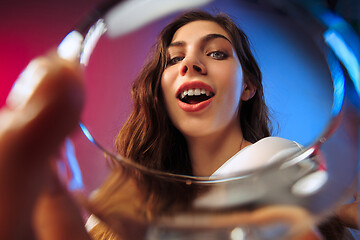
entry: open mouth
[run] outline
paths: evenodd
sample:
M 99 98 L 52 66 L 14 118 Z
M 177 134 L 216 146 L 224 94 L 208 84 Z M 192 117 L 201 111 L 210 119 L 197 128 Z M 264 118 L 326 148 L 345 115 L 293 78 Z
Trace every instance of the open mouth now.
M 200 88 L 194 88 L 196 89 L 191 89 L 185 90 L 178 95 L 178 99 L 183 102 L 189 104 L 196 104 L 207 100 L 213 97 L 214 95 L 214 93 L 210 91 Z

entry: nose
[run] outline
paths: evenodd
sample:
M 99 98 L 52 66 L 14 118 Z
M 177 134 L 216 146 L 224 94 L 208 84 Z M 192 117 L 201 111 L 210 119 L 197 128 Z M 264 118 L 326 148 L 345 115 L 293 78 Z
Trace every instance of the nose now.
M 204 75 L 207 73 L 205 65 L 200 61 L 200 59 L 193 57 L 189 57 L 186 57 L 182 60 L 180 68 L 180 74 L 181 76 L 185 76 L 187 74 L 192 73 Z

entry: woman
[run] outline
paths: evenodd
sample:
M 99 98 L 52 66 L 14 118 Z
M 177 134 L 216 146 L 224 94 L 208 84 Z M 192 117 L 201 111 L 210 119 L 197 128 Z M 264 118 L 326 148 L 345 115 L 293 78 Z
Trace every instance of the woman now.
M 119 154 L 149 168 L 179 174 L 203 176 L 225 175 L 231 172 L 253 168 L 267 164 L 281 153 L 289 154 L 301 148 L 294 142 L 279 138 L 270 137 L 268 110 L 265 104 L 260 70 L 251 52 L 246 35 L 225 15 L 213 16 L 205 12 L 197 11 L 183 14 L 163 29 L 147 63 L 133 85 L 132 92 L 134 107 L 133 111 L 118 135 L 116 143 Z M 114 216 L 132 216 L 126 203 L 130 199 L 124 199 L 124 191 L 129 197 L 129 185 L 138 190 L 131 199 L 137 199 L 141 202 L 133 206 L 133 213 L 146 219 L 151 219 L 157 216 L 188 207 L 196 195 L 195 190 L 164 182 L 160 182 L 141 174 L 132 173 L 125 176 L 137 176 L 134 182 L 124 180 L 124 170 L 116 169 L 107 182 L 93 199 L 92 208 L 95 213 L 107 222 L 114 222 L 113 228 L 122 233 L 117 220 L 109 220 Z M 118 206 L 126 206 L 125 210 Z
M 245 37 L 227 17 L 213 17 L 204 13 L 189 13 L 168 26 L 162 33 L 162 37 L 157 44 L 154 56 L 141 73 L 134 85 L 133 92 L 135 106 L 132 114 L 119 135 L 117 142 L 119 153 L 151 168 L 177 173 L 210 176 L 233 155 L 246 147 L 258 145 L 260 139 L 269 136 L 267 111 L 263 99 L 260 72 L 251 54 Z M 8 99 L 7 105 L 1 112 L 2 125 L 0 139 L 0 164 L 0 190 L 1 196 L 0 203 L 1 239 L 21 238 L 60 239 L 89 239 L 82 226 L 80 215 L 75 205 L 53 175 L 48 159 L 52 157 L 60 143 L 76 124 L 83 101 L 82 78 L 78 67 L 55 56 L 50 56 L 31 63 L 19 81 L 29 87 L 29 80 L 32 84 L 29 96 L 21 90 L 21 83 L 13 89 Z M 170 212 L 168 206 L 183 207 L 193 200 L 193 195 L 185 196 L 179 194 L 183 189 L 152 180 L 138 172 L 132 172 L 125 167 L 117 170 L 96 196 L 90 206 L 105 220 L 112 217 L 123 223 L 116 231 L 125 238 L 129 236 L 142 236 L 145 228 L 143 219 L 152 219 L 157 213 L 162 214 Z M 210 145 L 212 152 L 211 156 L 212 162 L 204 163 L 198 154 L 207 154 Z M 177 85 L 179 79 L 191 82 L 195 81 L 194 85 Z M 203 31 L 194 37 L 188 27 Z M 219 63 L 227 70 L 220 73 L 216 71 Z M 194 88 L 195 96 L 200 89 L 200 97 L 193 97 L 190 90 Z M 213 120 L 206 123 L 204 129 L 201 123 L 208 118 Z M 212 108 L 221 112 L 220 118 L 213 112 Z M 96 232 L 102 225 L 98 224 L 92 231 Z M 108 234 L 106 231 L 97 231 L 99 235 Z M 185 114 L 176 108 L 176 103 Z M 259 164 L 264 164 L 264 160 L 259 160 Z M 132 193 L 124 196 L 124 191 Z M 218 82 L 222 78 L 226 82 Z M 164 192 L 169 193 L 164 197 Z

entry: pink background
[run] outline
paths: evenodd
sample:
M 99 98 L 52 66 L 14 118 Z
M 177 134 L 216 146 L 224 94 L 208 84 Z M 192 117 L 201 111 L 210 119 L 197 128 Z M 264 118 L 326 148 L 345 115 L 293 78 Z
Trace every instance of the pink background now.
M 54 0 L 38 0 L 34 1 L 20 0 L 1 0 L 0 3 L 0 95 L 0 105 L 3 105 L 7 95 L 10 90 L 13 83 L 21 71 L 22 71 L 32 58 L 43 54 L 56 47 L 71 28 L 93 8 L 99 0 L 64 0 L 60 1 Z

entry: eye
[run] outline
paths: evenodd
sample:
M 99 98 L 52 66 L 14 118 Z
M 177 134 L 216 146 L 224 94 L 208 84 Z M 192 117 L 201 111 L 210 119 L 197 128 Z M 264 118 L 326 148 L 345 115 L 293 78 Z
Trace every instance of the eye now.
M 166 65 L 173 65 L 179 62 L 185 58 L 183 57 L 182 57 L 176 56 L 178 57 L 174 57 L 169 60 L 168 60 Z
M 222 60 L 227 58 L 228 56 L 225 52 L 219 51 L 215 51 L 211 52 L 207 55 L 217 60 Z

